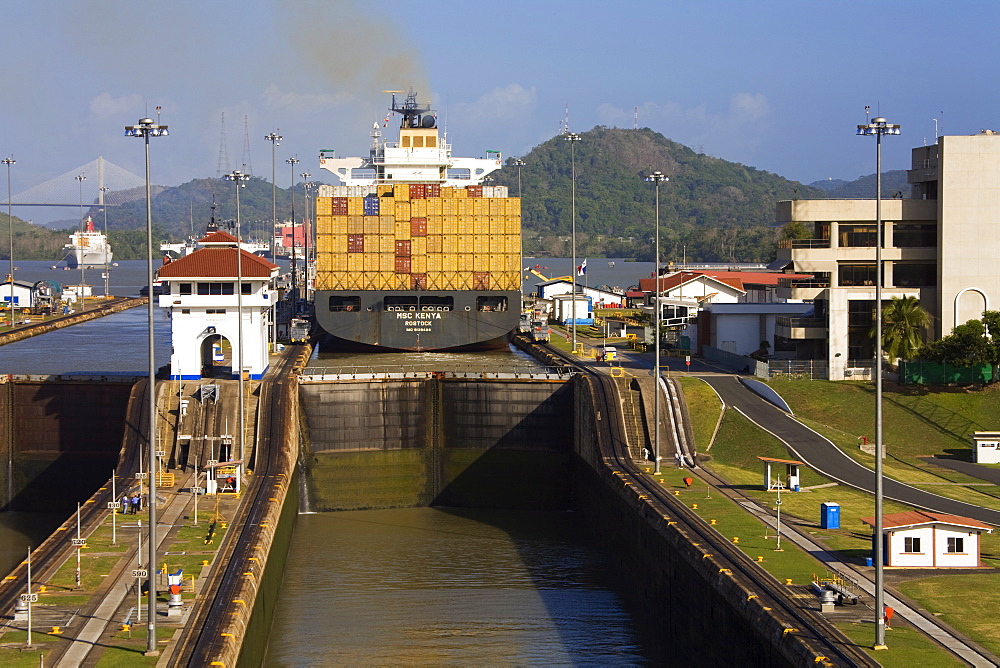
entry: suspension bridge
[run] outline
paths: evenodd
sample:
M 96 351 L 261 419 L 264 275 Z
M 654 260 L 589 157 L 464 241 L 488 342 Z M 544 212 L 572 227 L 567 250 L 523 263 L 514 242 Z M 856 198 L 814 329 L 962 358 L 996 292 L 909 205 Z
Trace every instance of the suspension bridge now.
M 145 179 L 126 170 L 101 157 L 50 179 L 40 184 L 11 196 L 11 204 L 15 206 L 32 206 L 47 207 L 70 206 L 116 206 L 145 197 Z

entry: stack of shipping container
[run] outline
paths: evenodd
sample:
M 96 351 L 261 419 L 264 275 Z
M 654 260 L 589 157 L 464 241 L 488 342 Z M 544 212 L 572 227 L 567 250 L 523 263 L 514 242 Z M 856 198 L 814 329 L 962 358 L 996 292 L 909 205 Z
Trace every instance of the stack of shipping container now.
M 316 202 L 317 242 L 317 290 L 435 290 L 520 291 L 520 199 L 507 197 L 507 187 L 495 186 L 444 187 L 434 183 L 367 186 L 321 186 Z

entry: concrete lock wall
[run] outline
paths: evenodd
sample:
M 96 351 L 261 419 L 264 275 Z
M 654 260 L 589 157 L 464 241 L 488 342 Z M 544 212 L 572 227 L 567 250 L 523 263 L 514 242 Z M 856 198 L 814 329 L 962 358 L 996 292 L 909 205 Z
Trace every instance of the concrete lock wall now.
M 571 388 L 563 382 L 515 381 L 469 381 L 456 379 L 406 380 L 304 384 L 300 386 L 305 431 L 303 461 L 308 481 L 308 509 L 313 511 L 439 505 L 523 508 L 566 508 L 569 502 L 569 469 L 571 446 Z
M 75 502 L 86 498 L 107 478 L 117 462 L 125 427 L 125 418 L 131 385 L 120 383 L 86 382 L 32 382 L 10 381 L 0 384 L 0 458 L 11 465 L 0 467 L 0 510 L 62 511 L 75 506 Z

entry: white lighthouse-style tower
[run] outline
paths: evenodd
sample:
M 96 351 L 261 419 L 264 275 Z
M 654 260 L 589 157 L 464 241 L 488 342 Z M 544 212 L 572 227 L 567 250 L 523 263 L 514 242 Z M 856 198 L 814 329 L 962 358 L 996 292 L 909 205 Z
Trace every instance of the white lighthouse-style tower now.
M 242 302 L 242 361 L 245 379 L 261 379 L 268 366 L 268 313 L 277 297 L 271 283 L 278 273 L 278 266 L 243 249 L 238 250 L 238 241 L 233 235 L 218 230 L 199 240 L 200 249 L 180 259 L 165 264 L 157 274 L 164 288 L 158 306 L 170 309 L 172 326 L 171 380 L 193 380 L 215 376 L 217 370 L 228 366 L 232 379 L 239 378 L 240 340 L 239 306 Z

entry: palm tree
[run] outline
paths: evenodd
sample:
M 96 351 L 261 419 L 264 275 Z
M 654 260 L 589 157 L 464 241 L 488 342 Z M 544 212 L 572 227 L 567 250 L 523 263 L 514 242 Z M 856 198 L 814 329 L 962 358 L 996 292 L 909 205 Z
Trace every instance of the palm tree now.
M 889 304 L 883 307 L 883 327 L 882 338 L 883 348 L 888 359 L 893 363 L 900 359 L 907 360 L 916 356 L 917 352 L 923 344 L 925 332 L 930 323 L 930 315 L 919 303 L 917 297 L 907 296 L 905 297 L 894 297 Z M 873 327 L 872 336 L 876 335 Z

